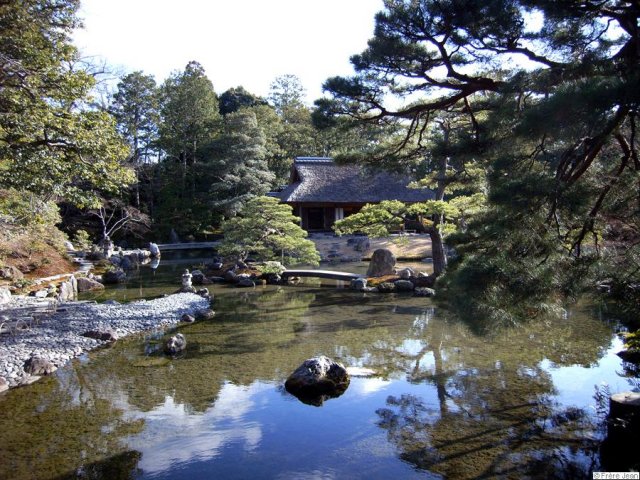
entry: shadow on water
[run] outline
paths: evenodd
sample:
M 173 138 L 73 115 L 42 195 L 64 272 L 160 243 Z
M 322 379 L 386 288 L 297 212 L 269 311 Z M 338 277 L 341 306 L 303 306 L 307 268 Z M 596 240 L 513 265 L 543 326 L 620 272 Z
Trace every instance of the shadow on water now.
M 139 451 L 127 451 L 117 455 L 79 467 L 76 471 L 56 477 L 51 480 L 132 480 L 138 477 L 142 472 L 138 467 L 138 463 L 142 455 Z

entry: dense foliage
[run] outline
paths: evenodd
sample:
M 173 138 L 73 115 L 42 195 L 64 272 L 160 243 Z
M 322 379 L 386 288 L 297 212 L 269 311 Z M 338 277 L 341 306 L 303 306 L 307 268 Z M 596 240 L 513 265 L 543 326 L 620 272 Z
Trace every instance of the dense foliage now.
M 133 180 L 131 173 L 122 163 L 126 154 L 125 145 L 115 129 L 115 122 L 109 114 L 89 108 L 88 103 L 95 78 L 78 64 L 78 55 L 69 38 L 70 33 L 77 25 L 76 13 L 79 3 L 74 0 L 26 0 L 0 3 L 0 188 L 12 188 L 34 194 L 46 200 L 62 197 L 81 205 L 96 204 L 95 189 L 116 192 Z
M 638 22 L 640 7 L 636 1 L 596 1 L 496 0 L 483 3 L 469 0 L 386 0 L 385 9 L 377 15 L 375 34 L 364 52 L 351 58 L 357 75 L 328 79 L 324 87 L 332 95 L 318 104 L 325 116 L 346 116 L 370 123 L 390 123 L 403 127 L 406 134 L 373 153 L 373 162 L 407 162 L 424 159 L 433 144 L 434 120 L 445 115 L 466 119 L 466 126 L 450 138 L 435 138 L 441 152 L 464 164 L 474 159 L 483 163 L 488 173 L 489 209 L 467 225 L 466 231 L 454 239 L 461 257 L 449 281 L 472 294 L 469 311 L 508 321 L 519 315 L 536 314 L 551 294 L 560 296 L 575 293 L 585 280 L 609 280 L 616 284 L 638 284 L 639 278 L 638 151 L 636 119 L 640 96 L 639 67 L 640 43 Z M 601 268 L 612 262 L 619 270 Z
M 238 259 L 244 260 L 250 255 L 254 256 L 263 261 L 278 260 L 285 265 L 294 264 L 307 264 L 318 265 L 320 258 L 314 243 L 306 238 L 307 234 L 298 224 L 300 220 L 292 214 L 292 207 L 280 203 L 277 199 L 263 196 L 254 198 L 248 201 L 237 216 L 223 223 L 224 240 L 219 250 L 222 255 Z

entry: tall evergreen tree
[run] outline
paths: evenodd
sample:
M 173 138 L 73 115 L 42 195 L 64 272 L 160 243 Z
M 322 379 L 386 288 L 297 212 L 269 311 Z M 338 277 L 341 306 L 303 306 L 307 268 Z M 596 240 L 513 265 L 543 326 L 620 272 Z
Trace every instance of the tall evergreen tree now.
M 221 129 L 221 116 L 219 111 L 218 100 L 212 84 L 207 77 L 203 68 L 198 62 L 192 61 L 187 64 L 184 71 L 176 73 L 167 79 L 161 87 L 161 110 L 162 120 L 160 128 L 160 144 L 167 159 L 177 161 L 186 166 L 198 162 L 200 150 L 215 138 Z
M 280 118 L 280 127 L 277 132 L 276 140 L 280 148 L 280 155 L 274 155 L 269 159 L 271 168 L 281 183 L 286 182 L 293 158 L 300 156 L 326 155 L 318 141 L 318 132 L 314 127 L 311 115 L 311 110 L 304 104 L 305 90 L 299 78 L 291 74 L 286 74 L 278 77 L 272 82 L 268 99 Z
M 324 86 L 332 96 L 323 103 L 325 112 L 354 117 L 366 122 L 394 123 L 403 127 L 406 134 L 394 145 L 377 153 L 378 160 L 408 160 L 423 153 L 430 142 L 428 126 L 438 112 L 452 112 L 467 116 L 473 130 L 460 141 L 466 151 L 485 161 L 490 168 L 490 210 L 459 239 L 462 258 L 457 277 L 466 289 L 493 303 L 483 312 L 510 320 L 509 307 L 532 299 L 541 300 L 553 292 L 571 293 L 578 280 L 588 278 L 586 267 L 603 258 L 602 235 L 617 228 L 611 219 L 620 205 L 630 206 L 616 225 L 625 224 L 635 236 L 625 254 L 638 281 L 638 204 L 637 176 L 640 166 L 635 123 L 640 99 L 640 43 L 639 30 L 640 5 L 633 0 L 597 1 L 497 0 L 483 3 L 470 0 L 386 0 L 384 10 L 377 15 L 375 34 L 364 52 L 351 58 L 357 75 L 328 79 Z
M 265 141 L 263 133 L 258 126 L 255 114 L 248 111 L 242 111 L 225 116 L 225 132 L 213 145 L 213 159 L 208 166 L 214 178 L 210 188 L 211 202 L 214 208 L 228 216 L 235 215 L 244 204 L 252 197 L 262 195 L 268 191 L 272 185 L 275 176 L 269 171 L 265 156 Z
M 158 91 L 154 78 L 137 71 L 123 77 L 117 86 L 117 90 L 112 99 L 110 109 L 117 122 L 118 129 L 127 141 L 129 145 L 129 162 L 134 170 L 136 177 L 136 181 L 134 185 L 134 203 L 137 208 L 141 207 L 140 192 L 145 186 L 148 194 L 146 198 L 152 211 L 152 195 L 149 188 L 150 178 L 142 178 L 149 176 L 153 169 L 151 163 L 157 159 L 157 146 L 159 122 L 159 114 Z
M 202 196 L 208 187 L 202 185 L 201 170 L 200 164 L 205 160 L 206 149 L 221 132 L 222 122 L 217 97 L 211 82 L 206 76 L 203 67 L 198 63 L 193 61 L 188 63 L 183 72 L 175 73 L 163 83 L 160 89 L 160 100 L 161 120 L 159 132 L 159 145 L 162 151 L 159 179 L 157 216 L 163 230 L 174 229 L 182 233 L 192 233 L 200 231 L 210 225 L 210 215 L 202 210 Z
M 159 112 L 158 91 L 156 83 L 153 77 L 149 75 L 145 75 L 139 70 L 123 77 L 117 86 L 117 90 L 113 96 L 110 109 L 117 121 L 118 129 L 128 142 L 130 146 L 130 153 L 129 162 L 134 165 L 149 163 L 157 156 L 156 150 L 157 146 L 159 122 Z
M 251 107 L 259 105 L 266 105 L 267 103 L 265 99 L 252 94 L 241 86 L 237 86 L 239 87 L 231 88 L 220 95 L 219 101 L 220 113 L 224 115 L 235 112 L 244 107 Z

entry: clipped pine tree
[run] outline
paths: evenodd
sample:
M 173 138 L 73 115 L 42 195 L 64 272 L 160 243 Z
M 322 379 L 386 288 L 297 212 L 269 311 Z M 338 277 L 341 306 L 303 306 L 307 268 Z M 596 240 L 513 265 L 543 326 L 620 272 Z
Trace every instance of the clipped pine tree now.
M 250 199 L 244 206 L 237 216 L 224 222 L 222 228 L 224 235 L 224 239 L 218 250 L 223 256 L 239 260 L 245 260 L 250 255 L 264 261 L 279 260 L 285 265 L 298 264 L 305 264 L 318 265 L 320 257 L 313 242 L 307 239 L 307 233 L 298 224 L 299 218 L 292 214 L 292 208 L 271 197 L 261 196 Z

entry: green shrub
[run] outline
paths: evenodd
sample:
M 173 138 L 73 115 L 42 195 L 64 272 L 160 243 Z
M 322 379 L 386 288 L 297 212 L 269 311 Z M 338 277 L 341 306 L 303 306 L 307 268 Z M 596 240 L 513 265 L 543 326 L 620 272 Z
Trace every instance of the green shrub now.
M 89 251 L 92 245 L 91 239 L 89 233 L 84 230 L 80 229 L 75 234 L 73 238 L 73 242 L 77 249 L 83 251 Z

